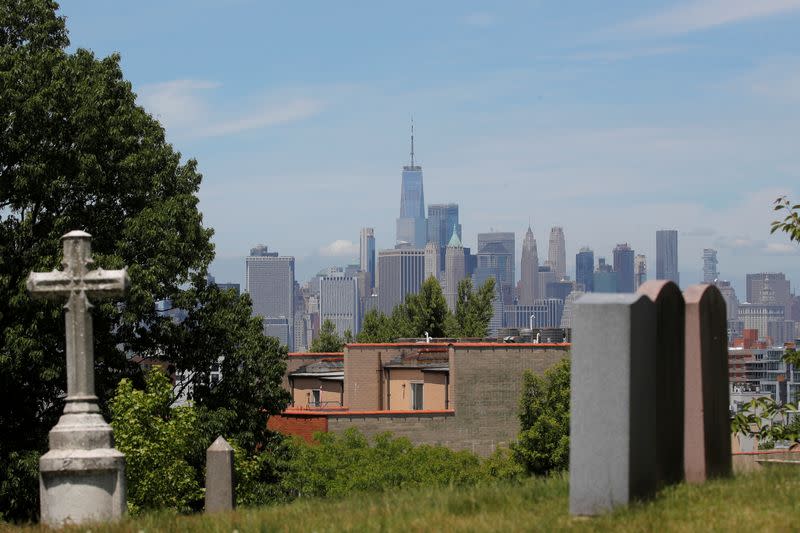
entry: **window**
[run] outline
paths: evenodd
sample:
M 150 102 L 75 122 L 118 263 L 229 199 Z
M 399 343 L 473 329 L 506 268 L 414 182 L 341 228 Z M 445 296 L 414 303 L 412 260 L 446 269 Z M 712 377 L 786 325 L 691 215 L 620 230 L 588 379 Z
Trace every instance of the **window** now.
M 411 382 L 411 401 L 413 410 L 423 410 L 423 382 Z
M 320 406 L 321 398 L 321 390 L 319 389 L 316 389 L 312 390 L 312 403 L 311 405 L 315 407 L 319 407 Z

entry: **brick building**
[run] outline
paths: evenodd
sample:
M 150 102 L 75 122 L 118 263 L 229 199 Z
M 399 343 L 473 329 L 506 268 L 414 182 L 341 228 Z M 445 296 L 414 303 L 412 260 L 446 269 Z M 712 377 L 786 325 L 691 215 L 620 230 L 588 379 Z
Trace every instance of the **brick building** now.
M 524 370 L 532 370 L 539 375 L 569 354 L 570 344 L 470 343 L 396 343 L 392 344 L 350 344 L 342 354 L 290 354 L 285 386 L 292 391 L 294 406 L 270 420 L 270 428 L 281 432 L 301 435 L 308 440 L 313 431 L 341 431 L 354 426 L 369 436 L 388 431 L 408 438 L 416 444 L 441 444 L 456 450 L 466 449 L 487 456 L 499 445 L 504 445 L 515 439 L 519 431 L 517 412 Z M 341 406 L 336 405 L 332 383 L 337 363 L 341 360 Z

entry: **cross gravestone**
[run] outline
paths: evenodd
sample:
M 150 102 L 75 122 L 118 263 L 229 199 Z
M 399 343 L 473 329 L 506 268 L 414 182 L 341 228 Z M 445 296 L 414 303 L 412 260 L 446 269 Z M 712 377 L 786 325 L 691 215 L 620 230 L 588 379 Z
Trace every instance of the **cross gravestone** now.
M 699 284 L 688 287 L 684 293 L 686 304 L 685 346 L 686 352 L 685 385 L 685 441 L 684 455 L 686 480 L 691 483 L 701 483 L 712 477 L 729 476 L 732 472 L 732 463 L 729 410 L 727 320 L 725 302 L 717 287 L 709 284 Z
M 644 499 L 654 494 L 657 485 L 655 395 L 656 373 L 656 305 L 646 296 L 630 294 L 588 294 L 577 300 L 574 318 L 571 377 L 570 465 L 569 470 L 570 512 L 574 515 L 594 515 L 637 499 Z
M 685 305 L 683 294 L 674 282 L 666 280 L 651 280 L 641 285 L 637 292 L 646 296 L 654 302 L 656 307 L 656 404 L 655 414 L 657 431 L 656 453 L 657 457 L 658 479 L 660 486 L 678 483 L 684 479 L 684 407 L 685 351 L 684 347 Z
M 94 387 L 93 333 L 89 298 L 122 296 L 131 284 L 126 270 L 89 270 L 92 260 L 89 233 L 73 230 L 62 237 L 63 249 L 62 271 L 29 274 L 27 288 L 32 297 L 65 301 L 66 335 L 67 393 L 64 412 L 49 434 L 49 451 L 40 458 L 40 499 L 41 523 L 53 526 L 90 521 L 106 521 L 122 517 L 126 508 L 124 455 L 113 447 L 112 429 L 101 416 Z

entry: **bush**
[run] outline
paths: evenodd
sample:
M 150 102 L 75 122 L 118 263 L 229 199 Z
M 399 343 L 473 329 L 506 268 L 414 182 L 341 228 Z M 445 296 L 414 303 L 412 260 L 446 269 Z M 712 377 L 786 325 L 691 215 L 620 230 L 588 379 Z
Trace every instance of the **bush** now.
M 166 376 L 159 370 L 153 370 L 146 376 L 146 391 L 136 390 L 128 379 L 123 379 L 118 385 L 116 395 L 110 404 L 115 441 L 115 447 L 126 455 L 126 473 L 128 481 L 128 509 L 131 514 L 136 514 L 144 510 L 167 508 L 182 512 L 186 512 L 197 508 L 203 493 L 197 471 L 189 463 L 187 459 L 195 448 L 200 436 L 197 413 L 193 407 L 172 407 L 172 386 Z
M 293 441 L 293 454 L 291 471 L 284 477 L 283 486 L 292 497 L 339 497 L 358 491 L 378 492 L 393 488 L 423 486 L 460 486 L 473 485 L 485 478 L 479 457 L 467 451 L 456 452 L 444 447 L 426 445 L 414 446 L 407 438 L 396 438 L 388 433 L 377 435 L 372 443 L 356 429 L 352 428 L 339 435 L 330 433 L 318 434 L 319 445 L 308 445 L 298 440 Z
M 521 431 L 518 442 L 512 446 L 515 457 L 525 468 L 531 474 L 543 475 L 551 472 L 568 468 L 569 454 L 570 363 L 567 358 L 552 367 L 541 377 L 529 372 L 525 372 L 522 396 L 520 402 L 520 413 Z

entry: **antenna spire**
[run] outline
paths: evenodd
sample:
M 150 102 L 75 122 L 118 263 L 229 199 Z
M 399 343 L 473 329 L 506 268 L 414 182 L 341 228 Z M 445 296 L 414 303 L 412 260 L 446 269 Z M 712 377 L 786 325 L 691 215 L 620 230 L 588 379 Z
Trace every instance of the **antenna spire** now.
M 410 154 L 411 158 L 411 166 L 413 169 L 414 165 L 414 127 L 413 116 L 412 114 L 411 121 L 411 150 Z

